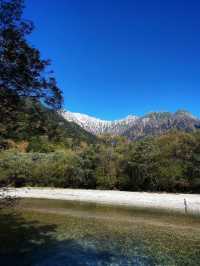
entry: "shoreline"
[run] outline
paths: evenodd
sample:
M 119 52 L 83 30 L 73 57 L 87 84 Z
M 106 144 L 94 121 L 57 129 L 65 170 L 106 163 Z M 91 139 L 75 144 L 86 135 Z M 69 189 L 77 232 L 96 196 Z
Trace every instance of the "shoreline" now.
M 79 189 L 45 188 L 39 188 L 25 187 L 23 188 L 11 188 L 6 194 L 9 196 L 21 198 L 27 198 L 50 199 L 72 201 L 77 201 L 85 203 L 92 203 L 108 205 L 121 206 L 151 209 L 169 211 L 173 211 L 181 213 L 195 214 L 200 215 L 200 194 L 186 194 L 164 193 L 137 192 L 116 191 L 110 190 L 95 190 Z

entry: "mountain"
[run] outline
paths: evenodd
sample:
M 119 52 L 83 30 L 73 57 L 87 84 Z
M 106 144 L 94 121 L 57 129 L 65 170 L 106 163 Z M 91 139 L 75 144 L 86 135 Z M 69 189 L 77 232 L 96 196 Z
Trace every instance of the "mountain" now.
M 68 111 L 62 111 L 61 113 L 64 118 L 68 121 L 76 123 L 87 131 L 95 135 L 109 134 L 114 135 L 121 135 L 134 125 L 136 120 L 139 119 L 137 118 L 139 117 L 130 115 L 123 119 L 113 121 L 101 120 L 101 119 L 86 115 L 86 114 L 75 113 Z
M 130 115 L 123 119 L 112 121 L 103 120 L 90 116 L 83 114 L 66 111 L 61 112 L 62 116 L 68 121 L 76 123 L 87 131 L 95 135 L 110 134 L 115 136 L 120 135 L 125 136 L 132 140 L 142 138 L 146 136 L 150 136 L 159 135 L 167 132 L 173 130 L 178 130 L 187 132 L 191 132 L 195 131 L 200 128 L 200 120 L 192 115 L 192 114 L 184 110 L 180 110 L 174 113 L 168 112 L 153 112 L 141 117 Z
M 175 130 L 187 132 L 193 132 L 199 129 L 200 129 L 200 120 L 188 112 L 180 110 L 174 113 L 166 112 L 155 112 L 148 114 L 145 116 L 138 119 L 135 124 L 122 134 L 132 140 L 138 139 L 141 138 L 148 136 L 152 136 L 159 135 L 166 133 L 172 130 Z

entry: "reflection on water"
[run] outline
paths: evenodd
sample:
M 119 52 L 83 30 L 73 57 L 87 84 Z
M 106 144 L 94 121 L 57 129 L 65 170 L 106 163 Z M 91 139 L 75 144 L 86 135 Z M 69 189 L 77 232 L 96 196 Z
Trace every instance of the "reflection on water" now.
M 93 204 L 83 204 L 76 202 L 69 202 L 63 201 L 26 199 L 21 202 L 18 210 L 10 212 L 4 212 L 0 213 L 0 265 L 5 266 L 16 265 L 22 266 L 29 265 L 38 266 L 95 265 L 186 265 L 199 265 L 200 257 L 200 221 L 199 217 L 189 217 L 181 215 L 169 214 L 158 212 L 152 212 L 145 210 L 100 206 Z

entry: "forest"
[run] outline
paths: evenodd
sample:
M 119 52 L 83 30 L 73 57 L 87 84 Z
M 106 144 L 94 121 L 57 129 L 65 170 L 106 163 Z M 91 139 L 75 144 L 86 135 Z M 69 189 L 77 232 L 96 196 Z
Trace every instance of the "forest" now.
M 139 141 L 129 142 L 123 137 L 114 137 L 105 136 L 95 143 L 89 143 L 82 141 L 75 145 L 72 139 L 65 139 L 65 142 L 61 141 L 54 142 L 49 140 L 48 136 L 35 136 L 29 140 L 15 141 L 9 139 L 1 142 L 0 163 L 0 178 L 1 185 L 10 185 L 18 187 L 23 186 L 46 186 L 70 188 L 105 189 L 109 189 L 135 191 L 157 191 L 180 192 L 200 192 L 200 133 L 171 132 L 170 133 L 152 138 L 146 138 Z

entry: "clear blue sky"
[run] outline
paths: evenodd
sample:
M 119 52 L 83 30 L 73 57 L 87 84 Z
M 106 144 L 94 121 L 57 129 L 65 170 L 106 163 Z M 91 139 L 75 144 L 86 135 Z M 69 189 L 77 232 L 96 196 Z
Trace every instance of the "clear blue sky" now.
M 181 108 L 187 109 L 200 117 L 200 2 L 196 0 L 99 0 L 26 0 L 26 8 L 24 16 L 34 21 L 36 28 L 31 37 L 32 44 L 41 50 L 43 57 L 52 59 L 52 66 L 59 85 L 64 93 L 65 107 L 72 111 L 81 112 L 107 119 L 114 119 L 123 117 L 129 114 L 141 115 L 150 111 L 174 111 Z

